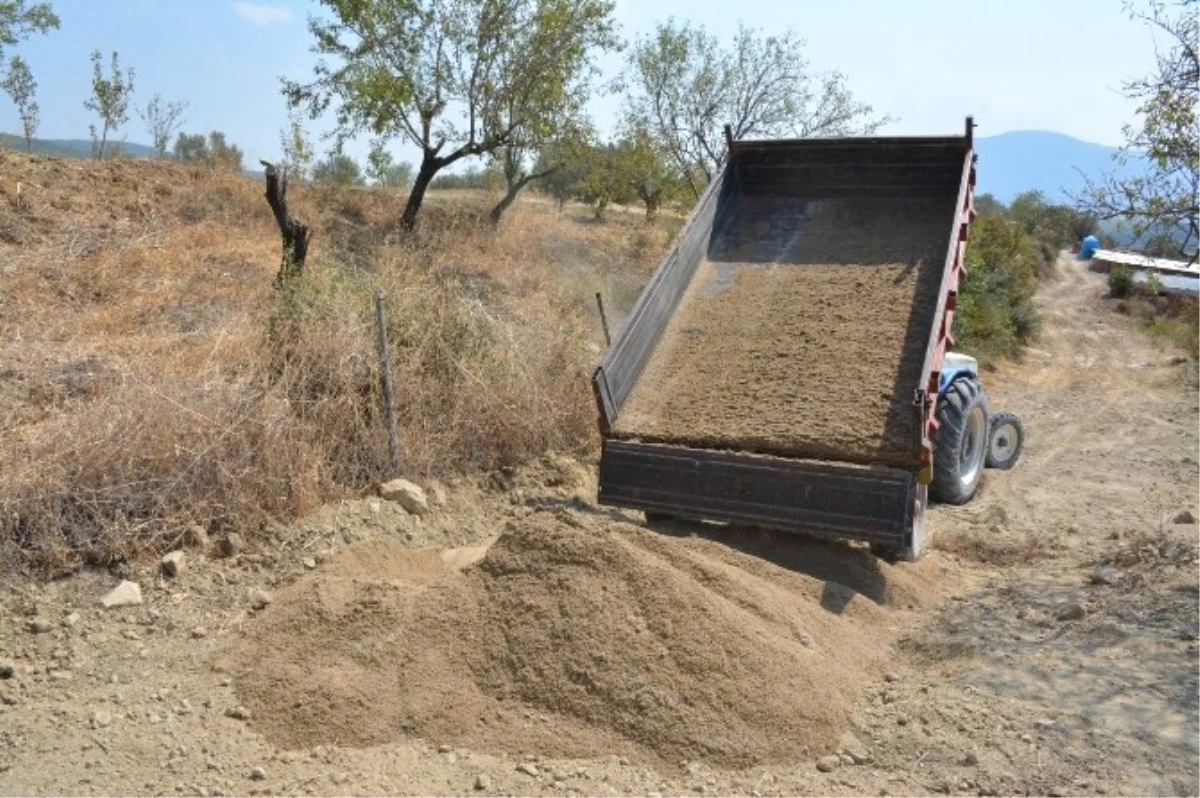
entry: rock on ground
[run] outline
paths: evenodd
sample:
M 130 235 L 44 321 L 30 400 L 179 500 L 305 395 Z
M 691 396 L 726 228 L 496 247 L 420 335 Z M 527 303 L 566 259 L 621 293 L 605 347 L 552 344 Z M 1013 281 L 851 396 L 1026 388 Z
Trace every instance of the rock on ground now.
M 174 578 L 183 573 L 186 567 L 186 560 L 184 552 L 180 550 L 175 550 L 163 556 L 161 563 L 161 567 L 164 574 L 169 577 Z
M 120 583 L 107 594 L 100 599 L 100 604 L 106 608 L 134 605 L 139 605 L 143 602 L 140 587 L 136 582 L 125 580 Z
M 401 479 L 396 479 L 380 485 L 380 495 L 385 499 L 399 503 L 408 512 L 419 516 L 423 516 L 429 513 L 429 505 L 424 490 L 419 486 L 407 480 Z
M 1191 524 L 1197 522 L 1195 517 L 1189 510 L 1182 510 L 1174 516 L 1174 523 L 1181 524 Z

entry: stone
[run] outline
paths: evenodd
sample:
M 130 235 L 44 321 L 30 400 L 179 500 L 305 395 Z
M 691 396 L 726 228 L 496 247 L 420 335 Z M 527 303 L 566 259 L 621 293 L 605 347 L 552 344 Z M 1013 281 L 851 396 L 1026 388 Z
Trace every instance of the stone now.
M 1071 603 L 1061 606 L 1056 615 L 1056 619 L 1060 621 L 1069 621 L 1080 620 L 1086 617 L 1087 611 L 1085 607 L 1078 603 Z
M 47 675 L 51 680 L 60 681 L 69 681 L 73 679 L 73 673 L 68 670 L 50 670 Z
M 202 639 L 206 637 L 208 633 L 207 629 L 200 627 L 196 627 L 191 630 L 191 637 L 195 639 Z
M 429 505 L 424 490 L 419 486 L 409 481 L 402 479 L 395 479 L 381 485 L 379 490 L 382 498 L 398 503 L 409 513 L 418 516 L 423 516 L 429 514 Z
M 517 765 L 516 770 L 531 777 L 536 778 L 540 772 L 535 764 L 526 762 L 524 762 Z
M 474 783 L 474 790 L 491 793 L 492 789 L 491 779 L 485 774 L 480 773 L 476 777 Z
M 1041 718 L 1035 721 L 1035 725 L 1040 729 L 1047 730 L 1055 727 L 1056 723 L 1055 720 L 1048 718 Z
M 862 765 L 868 763 L 871 759 L 871 755 L 869 749 L 850 732 L 845 732 L 839 739 L 839 752 L 847 756 L 857 765 Z
M 16 669 L 15 663 L 13 660 L 5 658 L 6 659 L 0 659 L 0 679 L 10 679 L 14 677 Z
M 107 609 L 123 606 L 139 605 L 143 602 L 140 587 L 136 582 L 124 580 L 99 600 L 100 604 Z
M 230 558 L 237 556 L 244 549 L 244 544 L 240 535 L 236 533 L 229 533 L 220 540 L 219 552 L 223 557 Z
M 183 550 L 175 550 L 163 556 L 161 560 L 161 567 L 164 575 L 171 578 L 175 578 L 182 574 L 186 568 L 186 559 Z
M 1191 524 L 1196 523 L 1196 518 L 1189 510 L 1180 510 L 1174 517 L 1173 521 L 1177 524 Z
M 446 754 L 451 752 L 451 746 L 444 744 L 437 746 L 438 753 L 442 754 Z
M 1097 566 L 1094 570 L 1091 576 L 1091 583 L 1099 585 L 1106 585 L 1110 586 L 1116 583 L 1119 575 L 1115 568 L 1108 566 Z
M 265 767 L 259 765 L 251 768 L 249 776 L 251 780 L 259 781 L 266 780 L 267 774 Z
M 271 595 L 266 591 L 260 588 L 253 588 L 248 591 L 247 597 L 252 608 L 256 610 L 262 610 L 271 603 L 272 599 Z
M 63 623 L 65 627 L 72 628 L 78 624 L 81 619 L 79 612 L 71 612 L 64 618 Z
M 202 551 L 207 550 L 210 541 L 208 533 L 203 525 L 195 523 L 188 526 L 185 531 L 183 540 L 185 544 L 196 548 Z
M 822 756 L 817 761 L 816 766 L 819 771 L 827 773 L 831 772 L 841 765 L 841 760 L 839 756 L 835 755 Z
M 317 564 L 315 559 L 311 557 L 307 557 L 302 560 L 302 565 L 308 570 L 312 570 L 316 568 Z
M 113 717 L 110 712 L 103 710 L 96 710 L 91 715 L 90 721 L 93 728 L 96 729 L 107 728 L 113 721 Z
M 28 622 L 27 627 L 30 632 L 36 634 L 41 634 L 49 632 L 54 628 L 52 623 L 47 619 L 40 617 L 35 617 Z
M 239 720 L 247 721 L 251 719 L 251 712 L 243 706 L 239 705 L 237 706 L 226 709 L 225 714 L 228 717 Z
M 893 683 L 898 682 L 901 678 L 899 674 L 895 672 L 890 672 L 884 675 L 885 682 Z

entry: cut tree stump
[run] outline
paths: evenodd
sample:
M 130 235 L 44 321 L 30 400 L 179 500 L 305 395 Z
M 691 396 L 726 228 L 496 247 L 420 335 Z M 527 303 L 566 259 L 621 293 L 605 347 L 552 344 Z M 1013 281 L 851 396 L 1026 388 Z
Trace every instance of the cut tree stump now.
M 308 226 L 290 216 L 286 198 L 288 183 L 286 169 L 280 170 L 274 164 L 264 161 L 259 161 L 265 168 L 266 196 L 282 235 L 283 249 L 281 266 L 274 285 L 279 289 L 303 273 L 311 232 Z

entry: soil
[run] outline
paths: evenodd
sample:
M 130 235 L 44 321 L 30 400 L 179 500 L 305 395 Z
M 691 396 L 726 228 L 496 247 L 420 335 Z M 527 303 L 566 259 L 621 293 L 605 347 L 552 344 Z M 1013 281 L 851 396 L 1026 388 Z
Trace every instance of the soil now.
M 699 758 L 728 768 L 789 761 L 797 750 L 821 751 L 847 727 L 850 708 L 862 685 L 884 674 L 886 660 L 877 642 L 902 616 L 938 593 L 936 560 L 908 570 L 872 563 L 876 580 L 888 589 L 874 601 L 848 589 L 838 613 L 831 613 L 823 582 L 704 539 L 670 539 L 627 523 L 544 510 L 510 523 L 490 548 L 414 551 L 378 541 L 349 551 L 285 591 L 230 647 L 231 668 L 238 694 L 268 740 L 291 749 L 331 743 L 374 745 L 413 735 L 475 750 L 575 758 L 606 749 L 661 765 Z M 528 712 L 537 713 L 540 723 L 528 724 Z M 816 545 L 809 554 L 829 556 Z
M 647 531 L 639 516 L 594 505 L 593 465 L 552 456 L 519 471 L 431 488 L 435 510 L 420 520 L 377 498 L 341 503 L 276 534 L 273 543 L 224 560 L 190 549 L 186 570 L 173 580 L 145 562 L 121 574 L 93 571 L 47 583 L 7 574 L 0 583 L 0 688 L 0 794 L 269 794 L 1198 795 L 1197 525 L 1172 522 L 1179 510 L 1198 511 L 1196 367 L 1148 340 L 1102 301 L 1103 281 L 1067 258 L 1039 298 L 1045 333 L 1024 361 L 985 375 L 994 406 L 1019 413 L 1028 433 L 1027 449 L 1013 471 L 988 471 L 981 494 L 966 506 L 931 509 L 934 549 L 918 564 L 881 565 L 860 547 L 684 521 Z M 143 605 L 101 610 L 96 601 L 123 577 L 142 585 Z
M 750 200 L 739 200 L 737 215 L 715 237 L 708 260 L 702 262 L 614 425 L 616 436 L 647 441 L 869 463 L 914 464 L 919 454 L 919 423 L 912 399 L 918 387 L 953 222 L 953 200 L 919 204 L 896 200 L 802 202 L 759 207 Z

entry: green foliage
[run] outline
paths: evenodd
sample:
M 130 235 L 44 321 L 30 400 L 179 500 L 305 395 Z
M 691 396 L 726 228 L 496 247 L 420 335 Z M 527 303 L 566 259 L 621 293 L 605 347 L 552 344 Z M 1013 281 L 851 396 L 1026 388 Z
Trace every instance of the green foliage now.
M 590 95 L 595 53 L 619 47 L 610 0 L 321 0 L 326 14 L 309 18 L 315 51 L 329 60 L 319 61 L 312 83 L 284 82 L 283 90 L 291 107 L 304 107 L 316 118 L 335 105 L 340 136 L 369 132 L 381 139 L 402 138 L 422 151 L 422 159 L 401 223 L 406 228 L 413 228 L 427 186 L 441 170 L 464 158 L 489 155 L 518 140 L 537 141 L 561 120 L 583 107 Z
M 342 153 L 334 153 L 313 168 L 313 182 L 320 184 L 342 186 L 350 186 L 363 185 L 365 181 L 360 166 L 352 157 Z
M 145 107 L 137 111 L 151 137 L 153 146 L 160 158 L 166 158 L 171 138 L 182 127 L 183 114 L 187 107 L 187 102 L 165 102 L 159 93 L 155 93 Z
M 223 132 L 213 131 L 207 138 L 202 134 L 189 135 L 180 133 L 174 146 L 175 158 L 182 162 L 203 165 L 213 169 L 232 171 L 241 171 L 244 155 L 240 148 L 227 142 Z
M 997 213 L 986 213 L 979 216 L 973 223 L 965 260 L 968 275 L 960 288 L 954 322 L 954 334 L 960 348 L 985 360 L 1019 355 L 1022 347 L 1036 335 L 1041 321 L 1032 300 L 1037 288 L 1039 250 L 1036 241 L 1018 224 Z
M 723 48 L 715 35 L 689 23 L 677 23 L 673 19 L 659 25 L 654 34 L 637 42 L 633 47 L 628 115 L 666 149 L 696 198 L 716 173 L 725 157 L 724 124 L 730 124 L 734 137 L 800 137 L 833 136 L 872 132 L 888 120 L 875 118 L 871 107 L 854 99 L 843 76 L 836 73 L 822 74 L 813 72 L 803 54 L 803 40 L 790 30 L 777 35 L 764 35 L 740 25 L 729 48 Z
M 1097 181 L 1089 181 L 1077 203 L 1105 219 L 1121 218 L 1134 221 L 1136 238 L 1152 230 L 1165 230 L 1179 233 L 1176 254 L 1195 253 L 1200 242 L 1200 204 L 1197 197 L 1200 184 L 1200 139 L 1197 135 L 1197 104 L 1200 99 L 1200 27 L 1198 23 L 1199 0 L 1146 0 L 1147 11 L 1131 11 L 1131 16 L 1149 26 L 1154 37 L 1157 57 L 1154 71 L 1148 76 L 1128 82 L 1124 87 L 1126 97 L 1139 103 L 1140 125 L 1126 125 L 1124 132 L 1126 144 L 1116 158 L 1123 164 L 1133 155 L 1148 160 L 1150 168 L 1123 179 L 1109 174 Z
M 281 148 L 283 153 L 283 165 L 289 175 L 302 181 L 310 177 L 314 159 L 314 154 L 300 119 L 294 114 L 289 114 L 289 126 L 280 133 Z
M 430 190 L 483 190 L 491 192 L 499 191 L 503 186 L 504 178 L 498 166 L 494 163 L 482 168 L 473 166 L 457 173 L 441 174 L 430 183 Z
M 85 108 L 100 116 L 100 130 L 94 125 L 90 126 L 94 156 L 99 159 L 104 157 L 108 134 L 117 130 L 128 121 L 128 108 L 134 87 L 134 71 L 131 67 L 123 73 L 119 66 L 118 53 L 114 51 L 111 57 L 111 76 L 106 77 L 103 70 L 101 53 L 97 50 L 92 53 L 91 60 L 93 68 L 92 97 L 84 102 Z
M 191 135 L 180 133 L 174 145 L 174 153 L 177 160 L 187 163 L 207 163 L 209 159 L 209 154 L 206 137 L 202 134 Z
M 10 60 L 7 72 L 0 85 L 9 96 L 17 108 L 28 151 L 32 151 L 34 136 L 39 123 L 39 106 L 34 99 L 37 85 L 27 64 L 21 56 L 13 56 Z
M 240 148 L 235 145 L 227 143 L 223 132 L 213 131 L 209 136 L 208 147 L 210 164 L 214 169 L 238 172 L 242 169 L 244 155 Z
M 1133 273 L 1131 269 L 1122 265 L 1116 265 L 1109 271 L 1107 279 L 1109 292 L 1109 296 L 1113 298 L 1124 298 L 1129 297 L 1132 292 L 1134 283 L 1133 278 Z
M 49 2 L 36 2 L 31 4 L 26 0 L 0 0 L 0 55 L 4 47 L 14 45 L 35 33 L 43 34 L 60 27 L 60 20 L 54 12 Z
M 368 155 L 367 175 L 376 185 L 393 188 L 406 188 L 412 185 L 413 167 L 407 162 L 395 162 L 392 155 L 384 146 L 384 142 L 376 141 L 372 145 Z
M 1158 273 L 1154 271 L 1150 271 L 1147 275 L 1144 283 L 1142 287 L 1142 292 L 1148 296 L 1156 297 L 1162 294 L 1163 290 L 1163 284 L 1161 278 Z

